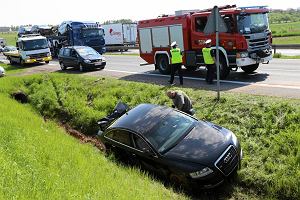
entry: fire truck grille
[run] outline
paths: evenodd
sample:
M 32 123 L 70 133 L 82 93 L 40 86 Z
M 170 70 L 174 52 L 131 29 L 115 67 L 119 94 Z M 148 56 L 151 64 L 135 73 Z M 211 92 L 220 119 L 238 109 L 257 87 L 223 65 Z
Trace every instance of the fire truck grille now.
M 269 49 L 270 47 L 269 43 L 269 39 L 267 38 L 262 38 L 258 39 L 251 39 L 253 40 L 249 39 L 248 42 L 249 46 L 249 50 L 250 52 L 263 49 Z
M 47 57 L 47 53 L 42 53 L 38 54 L 34 54 L 28 55 L 30 58 L 31 59 L 37 59 Z
M 230 146 L 220 157 L 215 164 L 216 167 L 226 176 L 230 175 L 231 172 L 235 169 L 238 164 L 239 160 L 238 155 L 234 147 L 232 146 Z

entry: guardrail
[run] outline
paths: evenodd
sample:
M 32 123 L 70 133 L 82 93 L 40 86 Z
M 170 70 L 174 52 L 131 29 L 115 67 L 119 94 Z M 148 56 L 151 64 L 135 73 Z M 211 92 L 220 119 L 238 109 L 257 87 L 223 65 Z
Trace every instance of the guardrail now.
M 300 44 L 285 44 L 277 45 L 273 44 L 272 47 L 274 51 L 274 55 L 276 53 L 276 49 L 300 49 Z

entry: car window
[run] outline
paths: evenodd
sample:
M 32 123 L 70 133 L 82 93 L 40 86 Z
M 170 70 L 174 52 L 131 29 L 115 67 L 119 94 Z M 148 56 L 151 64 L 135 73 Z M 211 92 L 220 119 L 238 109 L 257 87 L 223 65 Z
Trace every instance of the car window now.
M 109 132 L 104 136 L 106 137 L 118 142 L 119 142 L 128 146 L 129 146 L 133 147 L 132 143 L 130 137 L 131 139 L 131 133 L 127 131 L 123 130 L 113 130 Z
M 60 55 L 63 55 L 64 49 L 65 48 L 61 48 L 59 52 Z
M 71 49 L 67 48 L 65 49 L 64 50 L 64 56 L 70 56 L 71 52 Z
M 147 143 L 140 137 L 136 135 L 133 135 L 133 139 L 136 150 L 137 149 L 141 151 L 151 151 L 151 149 Z

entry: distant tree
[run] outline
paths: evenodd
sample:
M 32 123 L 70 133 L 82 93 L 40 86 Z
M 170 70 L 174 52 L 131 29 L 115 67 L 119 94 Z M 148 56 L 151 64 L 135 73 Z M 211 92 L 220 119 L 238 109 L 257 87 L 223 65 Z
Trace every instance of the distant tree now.
M 109 20 L 104 22 L 103 24 L 107 24 L 120 23 L 133 23 L 133 20 L 129 19 L 119 19 L 117 20 Z

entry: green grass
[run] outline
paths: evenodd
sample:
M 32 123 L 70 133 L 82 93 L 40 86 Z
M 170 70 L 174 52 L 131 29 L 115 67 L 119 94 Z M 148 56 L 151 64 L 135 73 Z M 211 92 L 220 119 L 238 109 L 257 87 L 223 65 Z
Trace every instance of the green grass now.
M 215 92 L 190 89 L 182 89 L 192 98 L 198 118 L 214 122 L 231 130 L 237 135 L 243 147 L 244 157 L 237 181 L 233 186 L 232 193 L 228 198 L 241 199 L 300 199 L 300 100 L 296 100 L 239 94 L 223 93 L 221 103 L 214 102 Z M 171 106 L 171 103 L 164 94 L 167 88 L 155 85 L 123 81 L 107 78 L 100 79 L 81 77 L 77 75 L 46 74 L 23 77 L 9 77 L 5 79 L 0 79 L 0 92 L 7 95 L 14 91 L 23 90 L 29 95 L 31 105 L 44 116 L 58 120 L 63 120 L 77 129 L 89 134 L 95 133 L 97 129 L 96 120 L 106 115 L 114 106 L 117 101 L 121 100 L 127 103 L 132 107 L 145 102 Z M 11 105 L 5 105 L 21 113 L 21 106 Z M 66 155 L 66 160 L 74 160 Z M 13 125 L 9 127 L 18 127 L 17 123 Z M 81 185 L 86 187 L 88 181 Z M 20 132 L 23 128 L 15 128 Z M 34 134 L 40 134 L 34 130 Z M 122 177 L 114 180 L 122 180 Z M 29 126 L 28 131 L 33 127 Z M 18 122 L 23 121 L 18 118 Z M 39 143 L 44 144 L 44 140 Z M 90 158 L 90 154 L 85 158 Z M 94 163 L 89 167 L 94 167 Z M 79 150 L 75 152 L 80 154 Z M 48 184 L 48 180 L 44 184 Z
M 272 32 L 272 36 L 275 37 L 293 36 L 300 36 L 300 21 L 298 22 L 281 23 L 277 24 L 270 24 L 270 28 Z
M 14 46 L 16 45 L 17 33 L 18 32 L 10 32 L 8 33 L 0 33 L 0 38 L 4 38 L 6 40 L 6 44 L 10 46 Z
M 273 44 L 300 44 L 300 36 L 292 36 L 288 37 L 279 37 L 273 38 Z
M 273 58 L 288 59 L 300 59 L 300 55 L 293 56 L 283 55 L 281 53 L 277 53 L 273 55 Z
M 5 64 L 0 62 L 0 66 L 4 68 L 6 73 L 6 75 L 14 74 L 20 72 L 24 71 L 24 68 L 20 67 L 22 66 L 15 65 Z
M 184 199 L 185 197 L 179 194 L 175 194 L 172 190 L 166 189 L 163 185 L 136 169 L 131 168 L 118 165 L 112 160 L 106 157 L 93 146 L 86 144 L 82 144 L 77 140 L 67 135 L 64 130 L 51 121 L 45 122 L 41 116 L 34 111 L 30 105 L 22 105 L 11 99 L 7 95 L 2 93 L 0 96 L 0 165 L 0 199 L 156 199 Z

